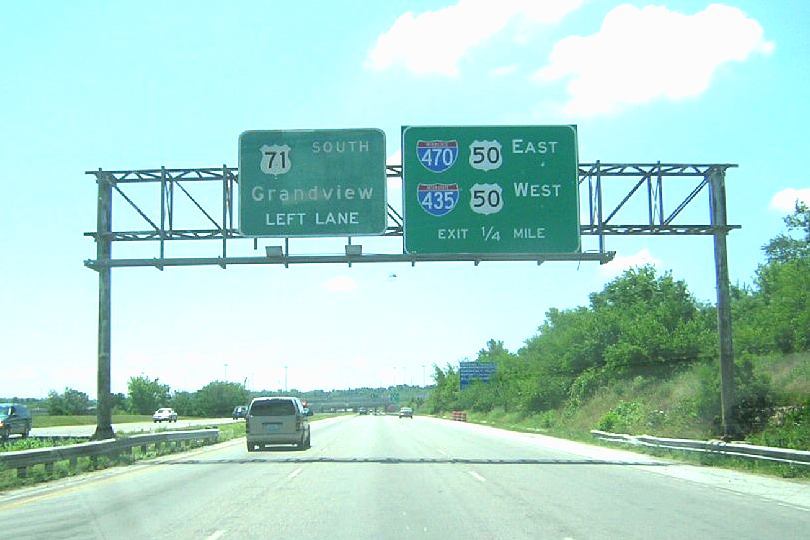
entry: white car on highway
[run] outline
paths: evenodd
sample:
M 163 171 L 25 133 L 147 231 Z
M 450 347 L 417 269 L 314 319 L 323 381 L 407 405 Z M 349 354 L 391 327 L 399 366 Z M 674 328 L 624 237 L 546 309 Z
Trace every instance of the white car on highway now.
M 173 409 L 169 408 L 159 408 L 153 415 L 153 422 L 157 423 L 165 421 L 172 422 L 177 422 L 177 413 Z

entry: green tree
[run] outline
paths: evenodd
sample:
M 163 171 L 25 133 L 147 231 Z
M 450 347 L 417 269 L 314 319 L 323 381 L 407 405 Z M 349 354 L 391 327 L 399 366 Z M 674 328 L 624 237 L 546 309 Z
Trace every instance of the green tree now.
M 739 345 L 738 351 L 757 353 L 776 351 L 788 353 L 810 349 L 810 207 L 798 202 L 794 211 L 784 219 L 788 231 L 778 235 L 762 247 L 768 260 L 758 268 L 753 290 L 738 291 L 733 297 L 735 322 L 735 344 Z
M 713 323 L 701 314 L 701 307 L 691 295 L 685 282 L 673 279 L 669 273 L 657 277 L 654 267 L 647 266 L 629 270 L 608 284 L 602 292 L 591 295 L 591 307 L 600 325 L 613 326 L 604 333 L 610 339 L 603 344 L 603 358 L 606 368 L 620 375 L 662 375 L 684 363 L 688 363 L 712 354 L 714 338 Z
M 196 410 L 200 416 L 226 416 L 230 414 L 235 406 L 242 405 L 248 402 L 250 398 L 250 392 L 248 392 L 243 384 L 231 382 L 215 381 L 208 384 L 197 392 L 195 396 L 196 404 Z
M 810 257 L 810 207 L 801 202 L 797 201 L 793 213 L 783 218 L 789 233 L 783 233 L 770 240 L 763 248 L 770 263 L 775 262 L 786 262 Z M 798 233 L 800 237 L 796 239 L 792 234 Z
M 114 413 L 118 413 L 126 410 L 127 402 L 126 395 L 122 393 L 114 393 L 110 395 L 111 399 L 111 406 Z
M 448 363 L 446 371 L 434 364 L 434 371 L 433 378 L 435 382 L 435 386 L 426 400 L 426 406 L 429 412 L 433 414 L 451 410 L 457 406 L 460 380 L 458 372 Z
M 196 393 L 181 391 L 176 391 L 173 395 L 171 401 L 171 405 L 180 416 L 199 416 L 197 404 Z
M 61 394 L 53 390 L 49 392 L 46 402 L 46 406 L 50 415 L 80 415 L 87 414 L 90 406 L 90 401 L 87 394 L 71 388 L 65 388 L 65 391 Z
M 135 377 L 131 377 L 128 382 L 129 400 L 129 407 L 131 412 L 137 414 L 152 414 L 155 410 L 168 404 L 170 399 L 170 389 L 168 385 L 160 383 L 158 378 L 153 380 L 146 376 L 142 375 Z

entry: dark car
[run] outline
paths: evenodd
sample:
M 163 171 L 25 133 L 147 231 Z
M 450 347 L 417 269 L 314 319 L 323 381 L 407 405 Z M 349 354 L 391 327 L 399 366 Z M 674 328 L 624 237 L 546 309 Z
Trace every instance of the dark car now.
M 25 405 L 13 403 L 0 404 L 0 439 L 7 440 L 11 434 L 19 434 L 24 438 L 28 437 L 32 426 L 32 415 Z
M 245 418 L 247 411 L 247 406 L 238 406 L 233 409 L 232 415 L 232 419 L 237 420 L 235 419 Z

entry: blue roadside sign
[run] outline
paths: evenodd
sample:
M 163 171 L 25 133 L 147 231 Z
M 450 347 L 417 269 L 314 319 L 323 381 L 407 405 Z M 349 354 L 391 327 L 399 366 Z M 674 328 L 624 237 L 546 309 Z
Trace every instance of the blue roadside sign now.
M 475 381 L 488 382 L 496 370 L 496 364 L 488 362 L 460 362 L 459 366 L 460 384 L 460 388 L 463 390 Z

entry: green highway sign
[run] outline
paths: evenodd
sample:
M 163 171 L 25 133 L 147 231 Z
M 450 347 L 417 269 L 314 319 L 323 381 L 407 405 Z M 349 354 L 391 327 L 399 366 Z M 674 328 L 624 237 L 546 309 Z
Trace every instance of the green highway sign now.
M 504 126 L 404 127 L 402 138 L 404 231 L 405 251 L 416 254 L 572 253 L 580 250 L 577 135 L 575 126 Z
M 387 216 L 385 156 L 385 135 L 380 129 L 334 129 L 326 130 L 246 131 L 239 136 L 239 230 L 243 235 L 261 237 L 307 237 L 377 235 L 385 232 Z

